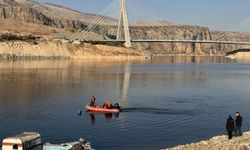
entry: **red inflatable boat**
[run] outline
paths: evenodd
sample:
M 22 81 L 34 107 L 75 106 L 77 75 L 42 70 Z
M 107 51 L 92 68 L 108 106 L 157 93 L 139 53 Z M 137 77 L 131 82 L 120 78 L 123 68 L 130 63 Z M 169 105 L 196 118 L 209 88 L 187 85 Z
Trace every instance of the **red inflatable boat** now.
M 120 109 L 116 109 L 116 108 L 111 109 L 103 108 L 99 106 L 93 107 L 88 104 L 84 107 L 86 107 L 87 111 L 95 112 L 104 113 L 119 113 L 120 111 Z

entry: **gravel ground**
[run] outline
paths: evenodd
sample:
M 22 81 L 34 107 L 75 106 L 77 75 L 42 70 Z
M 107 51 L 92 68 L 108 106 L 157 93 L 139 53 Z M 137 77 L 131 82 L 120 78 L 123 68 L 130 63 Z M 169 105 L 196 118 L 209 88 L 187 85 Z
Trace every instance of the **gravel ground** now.
M 233 139 L 229 140 L 227 136 L 223 135 L 224 136 L 217 136 L 212 138 L 208 140 L 202 141 L 197 143 L 193 143 L 185 145 L 181 145 L 176 147 L 170 148 L 165 149 L 168 150 L 250 150 L 250 132 L 246 132 L 241 136 L 237 137 L 233 137 Z

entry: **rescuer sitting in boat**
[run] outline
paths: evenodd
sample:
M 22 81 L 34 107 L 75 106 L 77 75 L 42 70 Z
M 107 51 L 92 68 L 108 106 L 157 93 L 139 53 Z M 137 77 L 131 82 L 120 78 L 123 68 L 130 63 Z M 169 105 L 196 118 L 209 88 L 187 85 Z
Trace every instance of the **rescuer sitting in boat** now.
M 104 101 L 103 108 L 107 109 L 110 109 L 114 108 L 112 103 L 108 100 L 107 99 Z
M 95 107 L 95 103 L 96 99 L 95 96 L 91 96 L 91 99 L 90 106 Z

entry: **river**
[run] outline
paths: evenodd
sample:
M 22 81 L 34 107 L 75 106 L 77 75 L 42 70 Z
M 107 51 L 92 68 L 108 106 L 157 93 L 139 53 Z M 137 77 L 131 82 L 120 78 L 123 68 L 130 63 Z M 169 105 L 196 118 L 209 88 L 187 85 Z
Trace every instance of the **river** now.
M 154 150 L 197 141 L 226 133 L 225 126 L 226 119 L 229 114 L 234 115 L 236 111 L 240 111 L 244 119 L 243 130 L 250 130 L 250 61 L 242 61 L 232 60 L 222 57 L 154 57 L 150 59 L 106 59 L 27 61 L 0 61 L 0 139 L 25 131 L 36 131 L 41 133 L 43 142 L 59 143 L 77 140 L 82 137 L 91 142 L 92 146 L 98 150 L 124 150 L 133 149 Z M 98 104 L 102 104 L 103 99 L 109 99 L 114 102 L 118 102 L 125 110 L 118 115 L 90 114 L 84 112 L 80 117 L 78 113 L 89 100 L 92 95 L 96 96 Z

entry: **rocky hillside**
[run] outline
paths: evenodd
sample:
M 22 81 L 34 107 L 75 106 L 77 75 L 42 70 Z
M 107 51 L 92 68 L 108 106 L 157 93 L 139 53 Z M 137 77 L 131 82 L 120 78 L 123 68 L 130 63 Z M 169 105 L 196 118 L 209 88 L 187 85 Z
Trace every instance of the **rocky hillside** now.
M 219 36 L 225 34 L 222 32 L 214 32 L 209 29 L 210 28 L 198 26 L 178 25 L 170 25 L 166 26 L 158 26 L 154 27 L 150 26 L 138 26 L 130 27 L 130 31 L 132 39 L 153 39 L 184 40 L 216 40 L 221 37 Z M 143 43 L 133 43 L 133 47 L 140 50 L 147 50 L 154 54 L 159 55 L 180 55 L 184 54 L 191 55 L 223 55 L 229 51 L 239 49 L 250 48 L 250 45 L 240 45 L 218 44 L 202 44 L 196 43 L 198 44 L 186 43 L 169 43 L 155 42 L 153 43 L 147 42 Z M 231 33 L 230 36 L 220 38 L 220 40 L 235 41 L 250 41 L 250 34 Z M 117 29 L 113 27 L 102 28 L 103 29 L 98 29 L 100 34 L 104 34 L 110 37 L 115 37 Z
M 100 17 L 98 15 L 79 12 L 68 8 L 52 4 L 47 4 L 49 3 L 44 4 L 36 2 L 37 1 L 27 0 L 0 0 L 0 20 L 8 19 L 22 22 L 35 23 L 39 23 L 39 24 L 52 26 L 60 28 L 79 29 L 84 29 L 86 26 L 86 24 L 94 20 L 98 17 Z M 111 20 L 109 19 L 110 23 L 112 23 L 112 18 Z M 117 21 L 113 20 L 113 23 Z
M 95 27 L 95 32 L 101 35 L 90 36 L 85 32 L 79 33 L 73 31 L 87 28 L 87 24 L 100 17 L 98 15 L 79 12 L 65 7 L 52 4 L 44 4 L 31 0 L 0 0 L 0 32 L 6 30 L 10 33 L 15 33 L 26 32 L 29 34 L 47 35 L 47 36 L 56 38 L 59 35 L 63 35 L 63 38 L 72 40 L 72 38 L 86 40 L 86 37 L 90 38 L 97 37 L 101 39 L 109 37 L 115 39 L 118 27 L 113 24 L 117 24 L 117 20 L 109 18 L 109 22 L 104 23 L 104 26 L 99 26 Z M 171 39 L 202 40 L 215 40 L 219 38 L 222 33 L 220 32 L 211 32 L 207 27 L 193 26 L 184 26 L 169 24 L 169 22 L 165 22 L 163 26 L 147 26 L 145 22 L 139 22 L 137 26 L 130 27 L 132 39 Z M 180 55 L 184 54 L 189 55 L 223 55 L 229 51 L 237 49 L 241 49 L 250 48 L 250 46 L 217 44 L 202 44 L 180 43 L 133 43 L 133 48 L 141 50 L 147 50 L 152 53 L 158 55 Z M 244 40 L 242 41 L 250 40 L 249 34 L 243 34 L 235 33 L 229 35 L 231 36 L 223 39 L 226 40 L 237 41 Z M 13 22 L 10 25 L 9 22 Z M 36 23 L 37 27 L 34 27 Z
M 165 150 L 250 150 L 250 132 L 247 132 L 242 135 L 244 136 L 239 137 L 235 137 L 231 140 L 228 140 L 227 136 L 218 136 L 206 141 L 201 141 L 201 142 L 184 145 L 178 146 L 173 148 L 169 148 Z
M 17 3 L 13 0 L 0 0 L 0 5 L 11 6 L 17 5 Z

